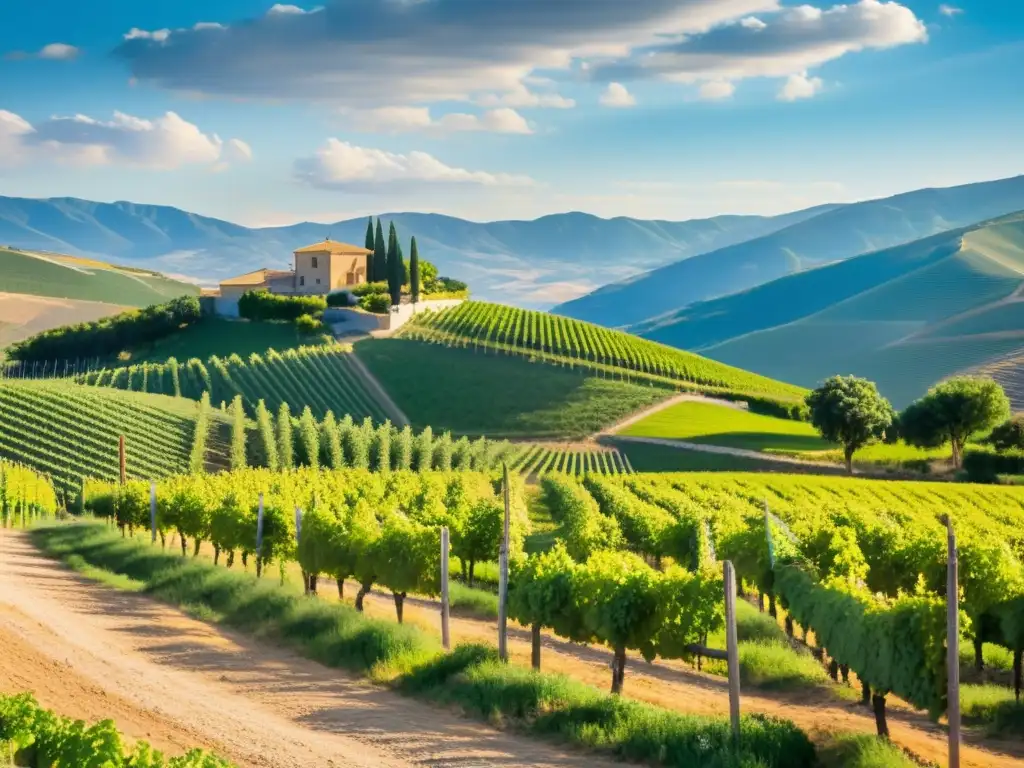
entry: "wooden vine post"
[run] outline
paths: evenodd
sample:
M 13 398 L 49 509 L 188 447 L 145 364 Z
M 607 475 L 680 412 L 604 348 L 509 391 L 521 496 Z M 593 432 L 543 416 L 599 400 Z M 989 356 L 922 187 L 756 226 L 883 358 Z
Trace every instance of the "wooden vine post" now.
M 123 434 L 119 436 L 119 441 L 118 445 L 119 455 L 120 482 L 123 486 L 126 482 L 126 456 L 125 437 Z
M 740 677 L 738 653 L 738 643 L 736 619 L 736 581 L 735 572 L 732 562 L 727 560 L 723 562 L 724 574 L 726 626 L 728 679 L 729 691 L 730 717 L 734 743 L 738 748 L 740 737 Z
M 151 543 L 155 544 L 157 537 L 157 493 L 155 480 L 150 482 L 150 511 L 151 533 Z
M 450 651 L 450 639 L 449 616 L 450 612 L 449 593 L 449 530 L 446 526 L 441 528 L 441 622 L 442 644 L 446 651 Z
M 507 596 L 508 586 L 510 515 L 510 492 L 509 475 L 507 463 L 503 462 L 503 488 L 504 510 L 503 532 L 499 557 L 499 602 L 498 645 L 499 657 L 504 662 L 508 662 L 507 633 L 507 621 L 508 603 Z
M 948 764 L 949 768 L 960 768 L 961 715 L 960 709 L 959 650 L 959 600 L 958 577 L 958 555 L 956 539 L 951 520 L 947 515 L 946 519 L 948 546 L 947 585 L 947 673 Z

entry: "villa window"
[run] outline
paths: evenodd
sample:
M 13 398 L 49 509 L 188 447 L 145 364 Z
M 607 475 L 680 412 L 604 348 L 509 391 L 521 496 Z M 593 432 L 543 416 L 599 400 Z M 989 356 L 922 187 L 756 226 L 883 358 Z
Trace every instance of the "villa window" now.
M 300 276 L 299 279 L 299 284 L 300 286 L 304 286 L 304 276 Z
M 321 279 L 317 277 L 315 283 L 319 285 L 321 283 Z
M 317 267 L 318 269 L 318 257 L 314 256 L 312 258 L 312 268 L 316 269 Z

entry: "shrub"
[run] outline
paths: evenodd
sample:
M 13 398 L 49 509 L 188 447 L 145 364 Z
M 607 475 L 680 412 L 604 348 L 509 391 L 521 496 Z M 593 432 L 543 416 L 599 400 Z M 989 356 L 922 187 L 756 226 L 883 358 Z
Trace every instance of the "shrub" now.
M 327 308 L 327 303 L 323 296 L 285 296 L 273 294 L 265 290 L 244 292 L 238 303 L 240 317 L 252 320 L 282 320 L 293 321 L 305 314 L 320 315 Z
M 295 319 L 295 324 L 297 329 L 300 333 L 309 334 L 315 333 L 323 329 L 323 323 L 312 315 L 308 314 L 304 314 Z
M 377 314 L 386 314 L 390 311 L 391 303 L 391 296 L 387 293 L 372 293 L 363 296 L 360 300 L 360 307 L 366 311 Z
M 384 281 L 360 284 L 351 289 L 351 294 L 359 298 L 372 294 L 388 294 L 388 283 Z
M 999 451 L 1018 450 L 1024 449 L 1024 414 L 1018 414 L 993 429 L 988 441 Z
M 104 357 L 116 355 L 124 350 L 155 341 L 172 334 L 184 327 L 200 320 L 201 312 L 198 296 L 183 296 L 162 304 L 153 305 L 141 310 L 132 310 L 96 321 L 65 326 L 45 331 L 8 347 L 7 354 L 10 359 L 28 362 L 62 360 L 83 357 Z
M 346 307 L 351 306 L 353 302 L 351 297 L 355 295 L 355 288 L 351 291 L 340 291 L 328 294 L 326 298 L 327 307 Z
M 429 294 L 444 293 L 454 293 L 468 291 L 468 286 L 466 283 L 456 279 L 442 276 L 433 281 L 430 286 Z
M 963 468 L 970 482 L 983 483 L 995 483 L 1000 475 L 1015 475 L 1024 474 L 1024 451 L 1013 450 L 997 453 L 991 450 L 979 449 L 970 449 L 966 453 L 963 460 Z

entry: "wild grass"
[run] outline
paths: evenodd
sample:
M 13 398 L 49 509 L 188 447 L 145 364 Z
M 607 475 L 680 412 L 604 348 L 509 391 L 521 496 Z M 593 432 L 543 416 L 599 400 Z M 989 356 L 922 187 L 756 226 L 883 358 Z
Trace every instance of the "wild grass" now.
M 815 764 L 815 749 L 805 734 L 790 721 L 755 715 L 742 718 L 740 748 L 732 747 L 728 718 L 688 716 L 603 693 L 562 676 L 544 674 L 498 662 L 493 647 L 467 644 L 448 654 L 441 652 L 436 639 L 413 625 L 401 625 L 368 617 L 343 604 L 306 597 L 293 588 L 218 567 L 200 559 L 181 558 L 93 524 L 37 528 L 32 535 L 37 544 L 51 554 L 66 559 L 77 555 L 83 563 L 144 583 L 143 593 L 194 612 L 205 609 L 214 620 L 258 636 L 272 638 L 325 665 L 349 669 L 413 695 L 449 704 L 493 723 L 604 751 L 619 757 L 656 766 L 727 768 L 809 768 Z
M 911 758 L 899 747 L 874 735 L 864 734 L 843 734 L 835 737 L 820 753 L 820 765 L 824 768 L 920 768 L 921 764 Z
M 961 686 L 960 698 L 961 702 L 961 712 L 965 723 L 981 725 L 991 734 L 1016 733 L 1024 733 L 1024 701 L 1017 703 L 1012 688 L 990 684 L 966 684 Z

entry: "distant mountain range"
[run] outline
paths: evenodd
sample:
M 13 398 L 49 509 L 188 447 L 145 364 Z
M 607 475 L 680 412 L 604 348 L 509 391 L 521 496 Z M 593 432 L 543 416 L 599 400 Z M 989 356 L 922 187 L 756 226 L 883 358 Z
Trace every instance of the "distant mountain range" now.
M 604 286 L 594 292 L 554 307 L 554 312 L 612 327 L 627 327 L 677 311 L 676 320 L 688 316 L 689 308 L 707 314 L 713 310 L 692 306 L 696 303 L 744 291 L 783 277 L 881 249 L 897 246 L 1024 209 L 1024 176 L 1014 178 L 941 189 L 925 189 L 882 199 L 826 208 L 769 233 L 681 259 L 663 267 Z M 776 302 L 763 310 L 771 317 L 785 317 L 794 296 L 784 287 Z M 677 327 L 672 343 L 689 348 L 698 337 Z M 701 344 L 709 341 L 700 335 Z
M 421 256 L 435 263 L 443 274 L 467 280 L 478 298 L 536 308 L 548 308 L 559 301 L 626 275 L 757 238 L 834 209 L 832 205 L 774 217 L 728 216 L 682 222 L 646 221 L 626 218 L 604 219 L 581 213 L 551 215 L 536 220 L 477 223 L 442 215 L 409 213 L 382 214 L 385 224 L 393 219 L 404 242 L 416 235 Z M 0 197 L 0 245 L 97 258 L 157 270 L 169 275 L 188 276 L 205 284 L 262 267 L 290 267 L 292 250 L 327 237 L 362 245 L 365 239 L 366 218 L 329 223 L 302 223 L 285 227 L 249 228 L 169 207 L 122 202 L 102 203 L 72 198 L 34 199 Z
M 698 304 L 631 328 L 641 335 L 771 377 L 810 387 L 833 374 L 857 374 L 874 380 L 897 407 L 903 407 L 944 377 L 971 369 L 1010 375 L 1008 356 L 1024 352 L 1024 211 L 775 280 L 744 292 Z M 1010 391 L 1017 409 L 1024 408 L 1024 390 Z

